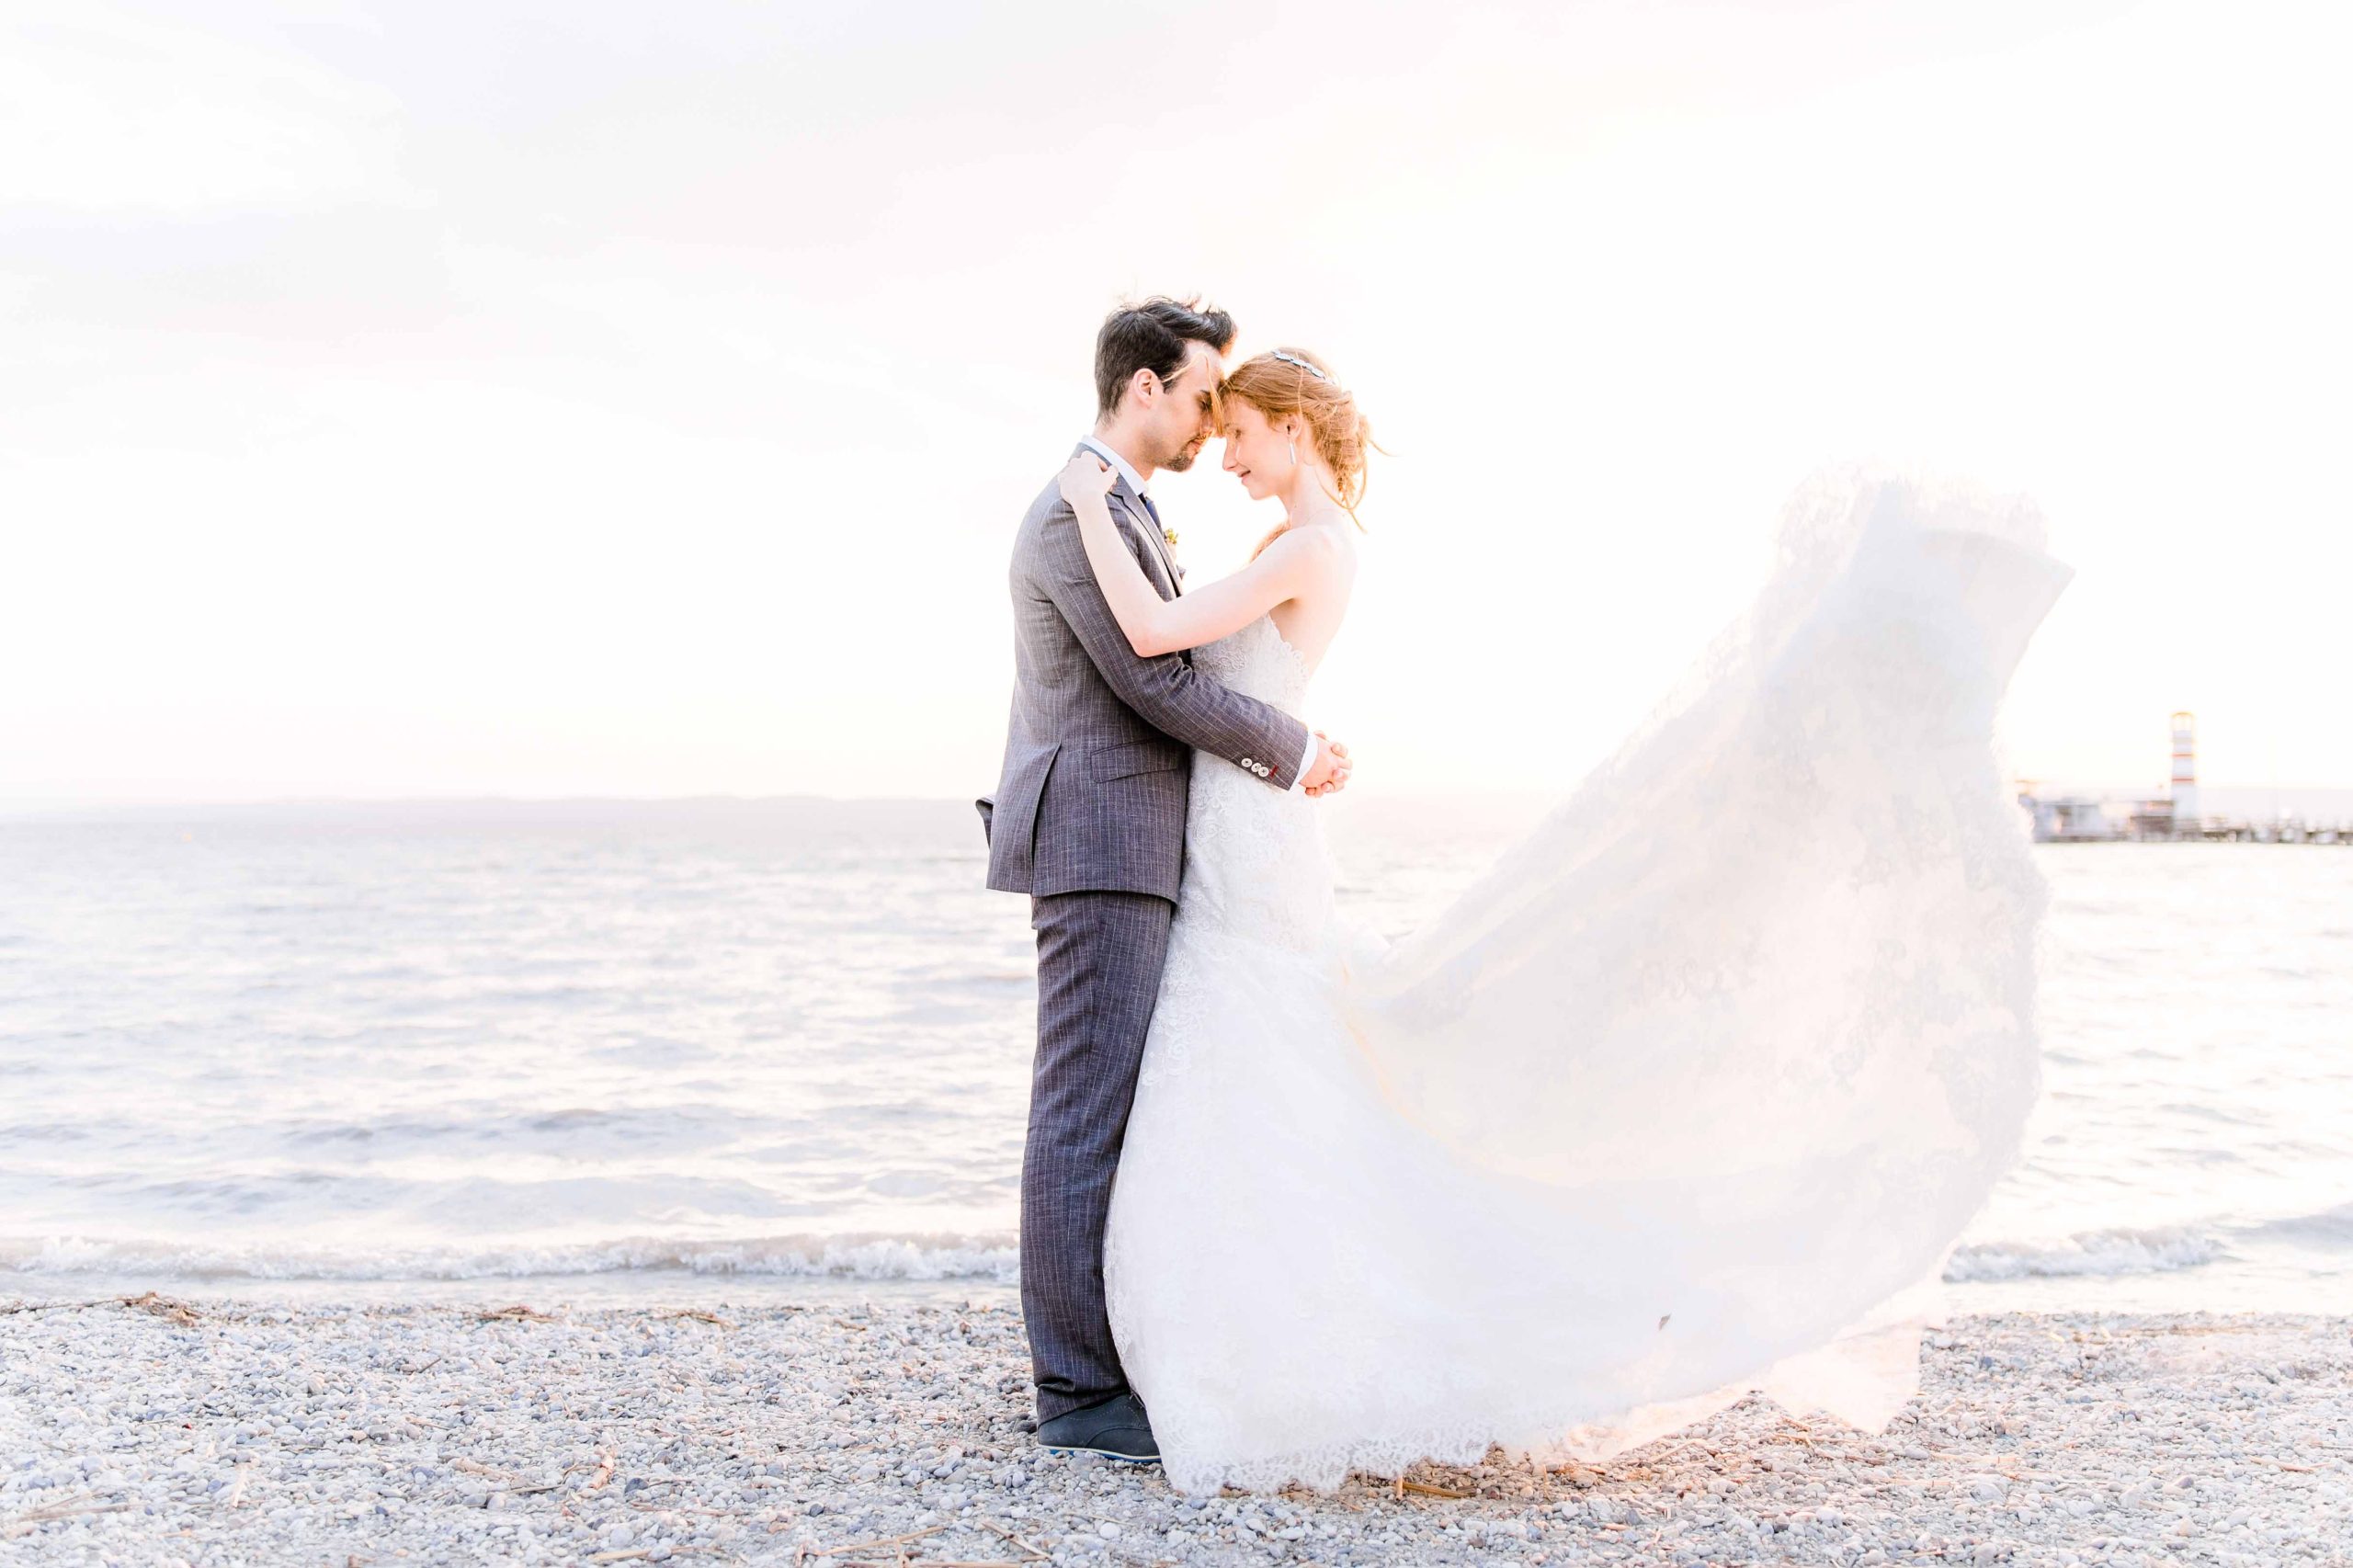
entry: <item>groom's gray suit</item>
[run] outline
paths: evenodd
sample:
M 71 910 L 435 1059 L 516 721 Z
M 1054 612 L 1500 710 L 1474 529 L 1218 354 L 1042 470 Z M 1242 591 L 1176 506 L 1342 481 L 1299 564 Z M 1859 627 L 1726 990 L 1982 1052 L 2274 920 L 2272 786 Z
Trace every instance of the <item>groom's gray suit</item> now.
M 1016 683 L 1003 769 L 995 795 L 978 801 L 990 841 L 989 887 L 1031 894 L 1039 955 L 1038 1044 L 1022 1177 L 1021 1281 L 1040 1421 L 1102 1402 L 1128 1390 L 1107 1318 L 1101 1271 L 1106 1215 L 1181 880 L 1190 755 L 1197 749 L 1228 760 L 1279 789 L 1289 789 L 1301 767 L 1310 732 L 1295 718 L 1200 676 L 1187 652 L 1147 658 L 1134 653 L 1098 589 L 1070 506 L 1052 482 L 1033 501 L 1017 535 L 1008 578 L 1016 631 Z M 1164 600 L 1179 591 L 1155 516 L 1122 478 L 1109 494 L 1115 522 Z

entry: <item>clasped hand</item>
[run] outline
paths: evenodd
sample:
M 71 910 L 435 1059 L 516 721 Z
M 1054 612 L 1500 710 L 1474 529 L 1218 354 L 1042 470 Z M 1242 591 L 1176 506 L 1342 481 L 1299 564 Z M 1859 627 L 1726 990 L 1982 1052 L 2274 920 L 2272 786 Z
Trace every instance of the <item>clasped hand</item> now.
M 1347 786 L 1352 768 L 1352 764 L 1347 745 L 1333 741 L 1321 730 L 1314 732 L 1318 744 L 1313 763 L 1302 780 L 1302 792 L 1313 798 L 1337 793 Z

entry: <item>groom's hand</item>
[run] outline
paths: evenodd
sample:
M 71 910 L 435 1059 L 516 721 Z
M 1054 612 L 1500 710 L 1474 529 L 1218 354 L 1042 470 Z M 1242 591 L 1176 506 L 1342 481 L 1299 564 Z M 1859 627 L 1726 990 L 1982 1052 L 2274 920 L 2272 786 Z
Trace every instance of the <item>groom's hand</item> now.
M 1333 742 L 1324 732 L 1316 731 L 1318 744 L 1313 763 L 1302 780 L 1302 792 L 1313 797 L 1321 797 L 1337 792 L 1346 787 L 1352 766 L 1347 749 L 1343 744 Z

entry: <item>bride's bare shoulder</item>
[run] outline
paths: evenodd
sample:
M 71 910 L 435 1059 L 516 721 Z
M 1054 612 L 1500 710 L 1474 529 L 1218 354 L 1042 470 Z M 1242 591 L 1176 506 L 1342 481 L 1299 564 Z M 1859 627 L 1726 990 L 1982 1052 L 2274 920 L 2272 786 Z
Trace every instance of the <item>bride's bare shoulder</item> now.
M 1302 570 L 1317 574 L 1353 574 L 1357 563 L 1357 543 L 1346 522 L 1319 522 L 1279 529 L 1261 542 L 1253 559 L 1272 559 L 1287 569 Z

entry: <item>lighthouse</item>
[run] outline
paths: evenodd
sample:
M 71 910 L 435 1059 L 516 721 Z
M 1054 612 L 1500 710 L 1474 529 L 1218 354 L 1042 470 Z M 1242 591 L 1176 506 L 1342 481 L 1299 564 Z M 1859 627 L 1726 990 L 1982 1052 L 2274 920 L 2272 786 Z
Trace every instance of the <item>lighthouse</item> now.
M 2170 717 L 2172 749 L 2171 770 L 2171 798 L 2174 833 L 2194 835 L 2200 829 L 2195 773 L 2195 716 L 2188 711 L 2175 711 Z

